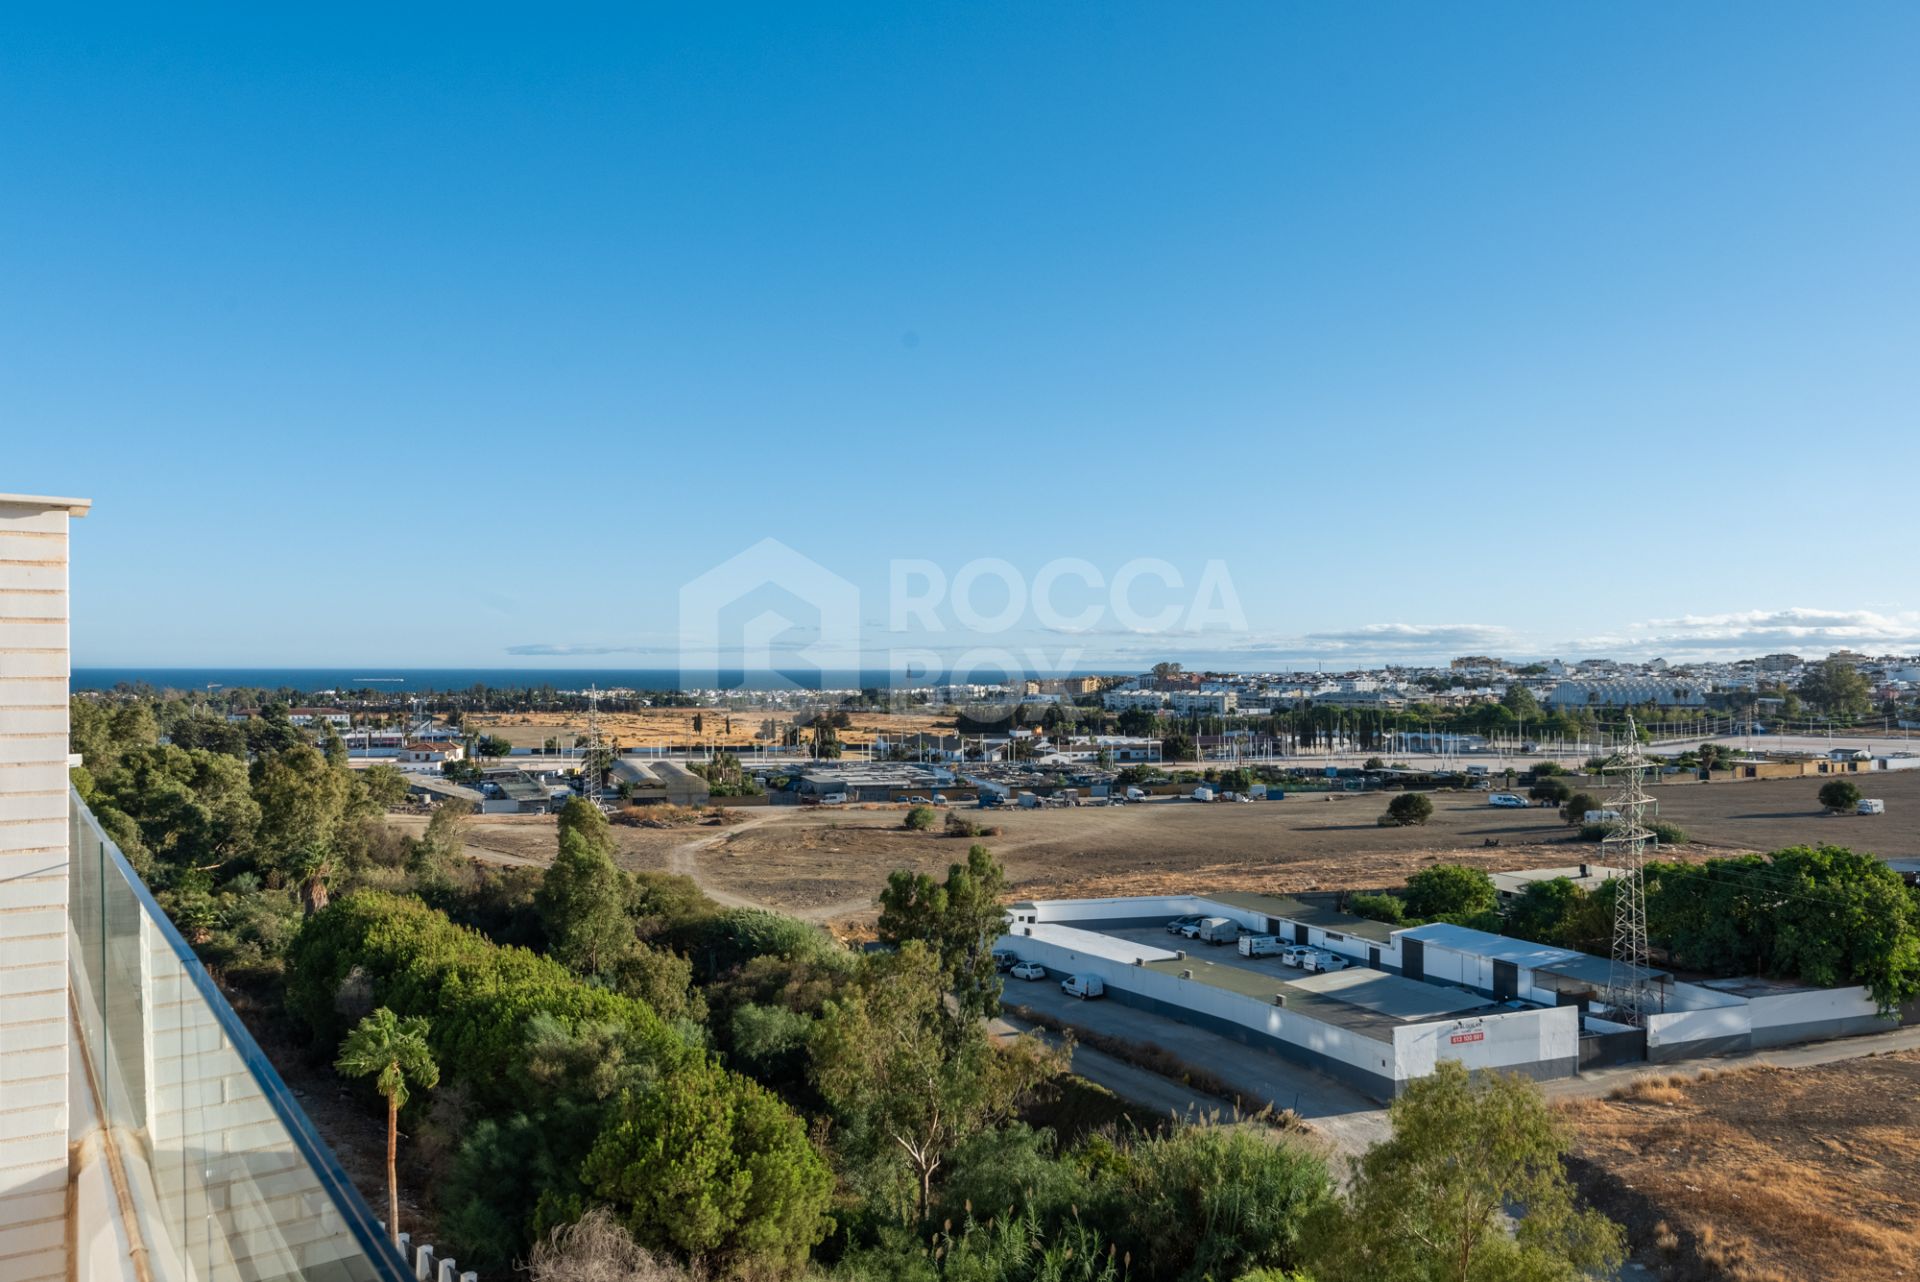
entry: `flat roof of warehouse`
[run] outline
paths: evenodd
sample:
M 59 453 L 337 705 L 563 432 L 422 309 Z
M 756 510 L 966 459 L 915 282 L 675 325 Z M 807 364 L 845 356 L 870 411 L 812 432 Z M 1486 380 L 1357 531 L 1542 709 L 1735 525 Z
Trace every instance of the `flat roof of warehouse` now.
M 1120 936 L 1063 924 L 1035 923 L 1016 925 L 1010 933 L 1017 949 L 1020 940 L 1026 938 L 1129 966 L 1139 959 L 1148 965 L 1175 960 L 1177 953 L 1151 944 L 1133 941 Z
M 1607 958 L 1444 923 L 1431 923 L 1401 931 L 1401 936 L 1493 960 L 1510 962 L 1529 969 L 1576 979 L 1602 987 L 1610 982 L 1612 962 Z M 1644 977 L 1657 983 L 1671 978 L 1667 972 L 1649 969 Z
M 1385 943 L 1389 943 L 1396 927 L 1335 909 L 1328 906 L 1287 896 L 1275 896 L 1243 892 L 1202 893 L 1195 897 L 1229 906 L 1286 918 L 1312 926 Z
M 1270 1003 L 1276 995 L 1284 997 L 1284 1009 L 1311 1019 L 1338 1026 L 1382 1042 L 1391 1041 L 1393 1029 L 1405 1025 L 1455 1017 L 1470 1012 L 1496 1013 L 1506 1009 L 1470 992 L 1407 979 L 1381 971 L 1358 969 L 1287 979 L 1270 972 L 1190 956 L 1146 962 L 1146 968 L 1177 976 L 1190 971 L 1192 981 Z
M 1467 990 L 1410 980 L 1386 972 L 1357 968 L 1307 975 L 1293 982 L 1292 987 L 1347 1002 L 1401 1022 L 1419 1022 L 1448 1016 L 1487 1005 L 1486 998 Z

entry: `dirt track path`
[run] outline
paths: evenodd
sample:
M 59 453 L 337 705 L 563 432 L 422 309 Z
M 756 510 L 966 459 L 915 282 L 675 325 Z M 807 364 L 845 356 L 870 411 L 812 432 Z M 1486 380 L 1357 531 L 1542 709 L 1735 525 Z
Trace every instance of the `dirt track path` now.
M 699 856 L 722 845 L 736 836 L 780 818 L 780 812 L 767 809 L 713 835 L 697 837 L 668 848 L 667 857 L 668 871 L 689 877 L 706 896 L 725 907 L 760 909 L 811 922 L 826 922 L 870 910 L 874 904 L 871 896 L 800 909 L 771 905 L 721 888 L 702 875 Z

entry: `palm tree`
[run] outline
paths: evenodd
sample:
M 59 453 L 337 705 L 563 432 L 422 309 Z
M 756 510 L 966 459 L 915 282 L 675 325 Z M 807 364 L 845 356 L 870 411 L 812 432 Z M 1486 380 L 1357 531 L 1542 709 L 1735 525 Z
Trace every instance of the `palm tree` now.
M 384 1006 L 367 1015 L 345 1040 L 334 1068 L 345 1077 L 376 1076 L 376 1087 L 388 1102 L 387 1177 L 390 1211 L 388 1230 L 397 1242 L 399 1214 L 396 1171 L 397 1114 L 408 1098 L 407 1081 L 429 1090 L 437 1085 L 440 1073 L 427 1044 L 428 1021 L 423 1017 L 400 1018 Z
M 327 882 L 334 869 L 334 852 L 329 844 L 317 843 L 306 846 L 296 853 L 291 864 L 299 886 L 303 907 L 303 916 L 310 917 L 326 908 L 330 900 Z

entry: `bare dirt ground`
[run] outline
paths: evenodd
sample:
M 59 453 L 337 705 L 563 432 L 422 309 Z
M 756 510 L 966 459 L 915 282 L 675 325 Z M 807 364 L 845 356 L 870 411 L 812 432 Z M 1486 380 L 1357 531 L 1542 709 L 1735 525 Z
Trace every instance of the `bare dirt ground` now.
M 1013 891 L 1021 897 L 1091 896 L 1231 889 L 1288 892 L 1392 887 L 1431 862 L 1448 861 L 1495 869 L 1579 863 L 1599 855 L 1549 809 L 1504 810 L 1488 806 L 1484 792 L 1438 792 L 1432 821 L 1416 828 L 1379 828 L 1388 794 L 1296 794 L 1277 802 L 1203 804 L 1171 799 L 1120 807 L 982 811 L 963 807 L 963 816 L 1001 831 L 982 839 L 1005 863 Z M 904 806 L 826 808 L 770 807 L 735 810 L 731 824 L 659 828 L 615 824 L 617 859 L 624 867 L 689 873 L 722 902 L 759 904 L 812 919 L 857 925 L 895 867 L 937 874 L 964 856 L 966 841 L 901 828 Z M 1654 789 L 1662 816 L 1685 827 L 1693 843 L 1665 853 L 1679 859 L 1827 841 L 1889 855 L 1920 856 L 1920 826 L 1906 818 L 1920 812 L 1920 772 L 1868 776 L 1863 790 L 1887 800 L 1889 814 L 1874 817 L 1824 816 L 1814 799 L 1821 779 L 1670 785 Z M 550 816 L 474 816 L 468 826 L 468 853 L 494 863 L 544 865 L 553 857 L 555 824 Z M 421 816 L 394 816 L 392 822 L 411 833 L 425 827 Z
M 1630 1227 L 1637 1259 L 1673 1282 L 1807 1282 L 1920 1277 L 1920 1052 L 1908 1052 L 1796 1069 L 1761 1066 L 1694 1077 L 1649 1078 L 1611 1098 L 1568 1101 L 1558 1107 L 1577 1135 L 1575 1173 L 1588 1200 Z
M 1693 842 L 1716 848 L 1714 854 L 1734 849 L 1767 851 L 1800 844 L 1846 845 L 1887 857 L 1920 857 L 1920 769 L 1849 776 L 1863 796 L 1884 799 L 1888 813 L 1878 816 L 1824 815 L 1816 797 L 1827 777 L 1666 785 L 1653 789 L 1661 817 L 1684 828 Z
M 748 710 L 734 712 L 709 708 L 656 708 L 632 713 L 602 713 L 598 720 L 602 735 L 608 743 L 630 747 L 708 743 L 738 748 L 769 742 L 761 735 L 767 719 L 783 727 L 794 719 L 791 713 Z M 495 715 L 473 714 L 466 719 L 470 729 L 506 738 L 517 746 L 540 747 L 551 737 L 567 748 L 587 730 L 584 714 L 534 712 Z M 837 732 L 844 743 L 869 743 L 877 733 L 894 735 L 951 732 L 954 724 L 950 716 L 943 720 L 930 714 L 851 713 L 852 727 Z M 692 725 L 697 715 L 702 723 L 697 734 Z
M 552 815 L 473 815 L 466 824 L 466 854 L 484 863 L 524 866 L 544 866 L 552 862 L 557 842 L 557 821 Z M 650 828 L 620 824 L 613 827 L 617 861 L 629 869 L 666 870 L 671 849 L 695 837 L 712 837 L 724 830 L 695 824 L 680 828 Z M 388 824 L 412 837 L 423 834 L 428 819 L 415 815 L 389 815 Z

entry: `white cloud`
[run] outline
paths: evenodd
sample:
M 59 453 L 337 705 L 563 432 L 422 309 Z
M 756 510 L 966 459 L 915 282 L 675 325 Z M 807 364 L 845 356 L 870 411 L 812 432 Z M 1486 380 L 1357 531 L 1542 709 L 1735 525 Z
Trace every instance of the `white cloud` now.
M 1743 611 L 1650 620 L 1630 626 L 1620 634 L 1589 637 L 1569 645 L 1570 652 L 1624 657 L 1711 658 L 1729 659 L 1785 651 L 1812 658 L 1840 649 L 1853 649 L 1871 654 L 1920 651 L 1920 612 L 1887 613 L 1794 607 L 1784 609 Z

